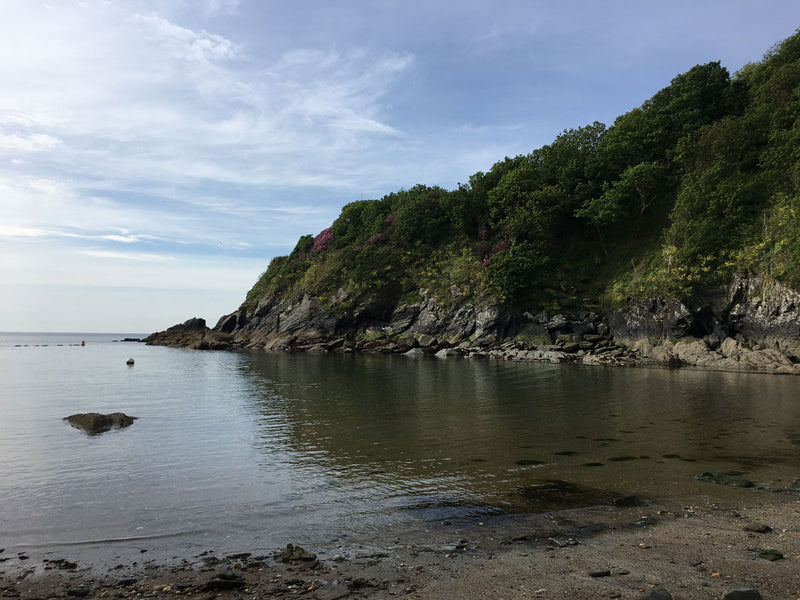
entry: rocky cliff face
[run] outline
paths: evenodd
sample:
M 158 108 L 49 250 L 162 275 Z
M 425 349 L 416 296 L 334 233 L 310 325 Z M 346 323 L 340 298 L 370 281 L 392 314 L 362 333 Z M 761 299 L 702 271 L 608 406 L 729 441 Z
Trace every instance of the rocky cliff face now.
M 601 314 L 589 311 L 566 314 L 530 313 L 514 314 L 492 305 L 460 304 L 448 307 L 424 295 L 418 302 L 397 304 L 380 312 L 364 309 L 340 314 L 324 308 L 319 298 L 307 294 L 290 300 L 265 300 L 253 310 L 243 309 L 222 317 L 212 330 L 197 318 L 148 338 L 148 343 L 194 347 L 200 349 L 230 349 L 329 352 L 372 352 L 477 356 L 592 364 L 625 364 L 651 362 L 676 366 L 681 364 L 722 369 L 742 369 L 784 373 L 800 373 L 800 293 L 760 276 L 736 277 L 727 288 L 709 291 L 703 303 L 690 307 L 671 299 L 630 300 L 625 308 Z
M 785 373 L 800 373 L 800 294 L 780 283 L 760 276 L 736 276 L 727 288 L 710 291 L 701 305 L 690 308 L 677 301 L 652 300 L 645 302 L 631 300 L 625 310 L 616 311 L 608 316 L 611 332 L 617 341 L 630 345 L 658 363 L 683 364 L 723 369 L 746 369 Z

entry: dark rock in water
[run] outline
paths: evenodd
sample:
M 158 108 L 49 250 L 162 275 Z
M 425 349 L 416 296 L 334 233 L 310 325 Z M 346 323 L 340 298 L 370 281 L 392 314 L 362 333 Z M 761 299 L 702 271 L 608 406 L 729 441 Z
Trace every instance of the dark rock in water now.
M 99 413 L 81 413 L 68 416 L 64 420 L 68 422 L 74 427 L 81 429 L 90 434 L 97 434 L 105 432 L 113 428 L 121 428 L 130 426 L 137 418 L 120 413 L 101 414 Z
M 316 555 L 306 550 L 299 546 L 295 546 L 291 544 L 287 544 L 286 548 L 281 553 L 281 561 L 285 563 L 296 562 L 302 561 L 307 562 L 316 561 Z
M 523 460 L 516 461 L 515 465 L 524 466 L 536 466 L 540 465 L 545 464 L 544 461 L 533 459 L 525 459 Z
M 655 590 L 648 596 L 649 600 L 673 600 L 673 597 L 669 591 L 665 589 L 659 589 Z
M 626 494 L 613 500 L 614 505 L 618 507 L 632 507 L 641 506 L 644 504 L 637 496 L 630 494 Z
M 743 473 L 736 471 L 732 472 L 723 472 L 715 473 L 705 472 L 695 477 L 696 480 L 702 481 L 735 487 L 746 488 L 751 488 L 756 486 L 752 481 L 740 477 Z
M 726 593 L 722 596 L 722 600 L 764 600 L 758 590 L 753 588 L 739 588 Z
M 55 568 L 61 570 L 73 570 L 77 569 L 77 563 L 69 561 L 65 559 L 54 559 L 50 560 L 46 559 L 43 562 L 50 568 Z
M 551 480 L 549 481 L 541 481 L 517 490 L 516 495 L 522 498 L 522 508 L 531 512 L 541 512 L 564 509 L 605 505 L 611 505 L 614 497 L 606 491 L 578 485 L 567 481 Z

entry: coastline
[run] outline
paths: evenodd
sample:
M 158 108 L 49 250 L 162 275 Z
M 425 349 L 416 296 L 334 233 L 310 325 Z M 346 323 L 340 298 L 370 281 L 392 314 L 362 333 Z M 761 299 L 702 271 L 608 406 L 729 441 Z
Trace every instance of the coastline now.
M 413 359 L 429 358 L 446 359 L 459 358 L 473 360 L 485 359 L 597 366 L 677 368 L 787 375 L 800 375 L 800 363 L 794 361 L 794 350 L 786 352 L 764 345 L 750 345 L 730 337 L 713 347 L 707 339 L 691 337 L 653 341 L 647 338 L 619 341 L 610 336 L 595 336 L 574 335 L 551 342 L 537 343 L 525 340 L 500 338 L 477 344 L 471 341 L 451 341 L 437 338 L 428 334 L 393 336 L 376 332 L 347 337 L 333 337 L 314 332 L 296 332 L 292 334 L 230 334 L 207 328 L 203 319 L 193 319 L 160 332 L 153 333 L 143 340 L 146 344 L 209 351 L 313 353 L 318 354 L 376 354 L 401 355 Z
M 262 557 L 241 553 L 218 557 L 213 551 L 160 564 L 144 562 L 100 571 L 80 564 L 69 570 L 69 559 L 19 570 L 0 565 L 0 598 L 173 598 L 312 598 L 318 600 L 345 598 L 382 599 L 393 597 L 421 599 L 534 598 L 651 598 L 656 589 L 668 590 L 674 599 L 721 598 L 728 591 L 744 587 L 757 589 L 765 600 L 795 598 L 800 591 L 800 522 L 797 497 L 749 491 L 729 505 L 702 500 L 695 505 L 684 505 L 677 499 L 657 499 L 642 506 L 620 507 L 605 506 L 492 518 L 482 522 L 432 524 L 414 531 L 398 531 L 393 539 L 341 543 L 328 548 L 306 548 L 317 555 L 312 561 L 298 552 L 281 558 L 282 548 Z M 778 550 L 783 558 L 769 561 L 763 550 Z

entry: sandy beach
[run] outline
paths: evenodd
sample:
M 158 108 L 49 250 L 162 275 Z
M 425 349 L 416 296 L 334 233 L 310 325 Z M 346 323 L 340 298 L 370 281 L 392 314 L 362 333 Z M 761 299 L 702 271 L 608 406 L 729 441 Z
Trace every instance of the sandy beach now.
M 800 599 L 800 502 L 795 496 L 751 491 L 743 494 L 736 505 L 721 505 L 708 500 L 691 506 L 672 500 L 650 501 L 641 506 L 583 508 L 536 515 L 509 515 L 468 523 L 437 522 L 414 530 L 398 532 L 396 538 L 362 543 L 343 542 L 326 548 L 278 549 L 268 555 L 254 556 L 245 552 L 221 557 L 212 551 L 163 564 L 144 562 L 101 569 L 65 559 L 49 558 L 50 562 L 22 561 L 5 551 L 0 554 L 0 598 L 156 598 L 169 599 L 312 598 L 316 600 L 402 598 L 451 600 L 541 598 L 599 599 L 669 598 L 691 600 L 723 598 L 726 593 L 741 588 L 757 589 L 765 600 Z

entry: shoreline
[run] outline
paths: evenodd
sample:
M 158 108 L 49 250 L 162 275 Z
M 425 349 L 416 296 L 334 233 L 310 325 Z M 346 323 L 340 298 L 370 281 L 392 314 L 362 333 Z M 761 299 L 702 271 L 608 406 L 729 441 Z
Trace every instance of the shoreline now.
M 257 557 L 246 552 L 219 556 L 212 551 L 168 561 L 122 565 L 103 570 L 70 562 L 68 558 L 15 569 L 0 563 L 0 597 L 27 600 L 38 598 L 216 598 L 309 598 L 327 600 L 342 598 L 384 599 L 394 597 L 422 599 L 533 598 L 649 598 L 653 591 L 666 588 L 675 599 L 721 598 L 725 592 L 742 587 L 757 588 L 765 600 L 795 598 L 800 594 L 800 522 L 798 497 L 753 493 L 725 505 L 703 498 L 695 505 L 685 505 L 678 499 L 658 499 L 641 506 L 620 507 L 600 506 L 534 514 L 508 515 L 477 521 L 427 523 L 418 529 L 393 532 L 391 539 L 345 541 L 288 555 L 283 548 Z M 771 560 L 764 550 L 777 550 L 783 558 Z

